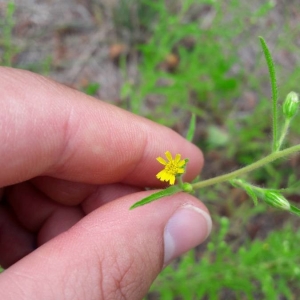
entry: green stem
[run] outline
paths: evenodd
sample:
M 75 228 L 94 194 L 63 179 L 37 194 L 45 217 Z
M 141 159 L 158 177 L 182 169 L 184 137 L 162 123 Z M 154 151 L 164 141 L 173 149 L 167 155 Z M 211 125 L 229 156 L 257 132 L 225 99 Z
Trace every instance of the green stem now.
M 276 151 L 279 151 L 286 135 L 287 134 L 291 119 L 286 119 L 282 131 L 278 144 Z
M 180 188 L 181 187 L 182 188 L 184 183 L 182 177 L 182 176 L 181 174 L 178 178 L 177 176 L 177 182 Z
M 298 151 L 300 151 L 300 143 L 299 145 L 293 146 L 280 151 L 274 152 L 267 156 L 257 161 L 256 162 L 245 167 L 237 170 L 230 173 L 226 174 L 216 177 L 203 181 L 202 181 L 192 184 L 193 190 L 198 189 L 226 181 L 230 180 L 237 177 L 261 167 L 278 159 L 289 155 Z

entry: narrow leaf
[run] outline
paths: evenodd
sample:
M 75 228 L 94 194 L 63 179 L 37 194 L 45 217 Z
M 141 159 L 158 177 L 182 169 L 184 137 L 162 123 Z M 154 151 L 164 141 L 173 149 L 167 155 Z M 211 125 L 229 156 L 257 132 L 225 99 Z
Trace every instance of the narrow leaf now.
M 247 186 L 244 186 L 244 188 L 249 197 L 253 200 L 255 206 L 257 206 L 258 202 L 257 196 L 253 190 Z
M 260 36 L 259 38 L 261 43 L 262 48 L 268 66 L 272 92 L 272 101 L 273 133 L 273 139 L 272 148 L 273 152 L 277 150 L 278 146 L 278 106 L 277 101 L 278 103 L 278 97 L 277 82 L 275 68 L 272 56 L 264 39 Z
M 300 216 L 300 209 L 292 205 L 290 207 L 290 212 L 298 216 Z
M 241 189 L 245 190 L 245 191 L 249 197 L 253 200 L 255 207 L 258 203 L 257 194 L 255 192 L 251 187 L 252 186 L 243 180 L 241 179 L 232 179 L 234 180 L 230 180 L 231 185 L 237 188 L 241 188 Z
M 283 188 L 278 191 L 282 191 L 286 193 L 295 193 L 299 194 L 300 182 L 300 181 L 297 181 L 295 182 L 287 185 L 289 186 L 287 188 Z
M 189 126 L 188 131 L 186 137 L 187 140 L 191 142 L 193 139 L 195 131 L 196 125 L 196 118 L 195 114 L 192 114 L 192 115 Z
M 147 197 L 146 197 L 132 205 L 130 208 L 130 210 L 131 210 L 140 206 L 142 206 L 151 202 L 157 200 L 161 198 L 175 194 L 182 191 L 182 187 L 181 189 L 180 187 L 175 185 L 176 186 L 171 186 L 165 189 L 155 193 Z
M 233 179 L 231 180 L 229 180 L 229 182 L 233 187 L 237 188 L 241 188 L 241 186 L 240 181 L 242 180 Z
M 288 187 L 284 188 L 276 189 L 267 189 L 274 192 L 283 193 L 287 193 L 289 194 L 294 193 L 299 194 L 300 182 L 300 181 L 296 181 L 291 184 L 288 183 Z

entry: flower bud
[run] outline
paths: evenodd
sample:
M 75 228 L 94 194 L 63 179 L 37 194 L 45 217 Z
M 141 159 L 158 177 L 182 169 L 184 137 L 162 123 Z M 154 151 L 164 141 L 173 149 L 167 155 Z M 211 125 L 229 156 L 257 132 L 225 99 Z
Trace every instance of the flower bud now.
M 271 206 L 272 206 L 279 209 L 286 210 L 290 211 L 290 204 L 286 198 L 278 192 L 269 190 L 267 190 L 264 195 L 264 201 Z
M 299 101 L 298 95 L 294 92 L 290 92 L 287 96 L 283 104 L 283 113 L 285 117 L 285 118 L 290 119 L 294 117 L 298 111 Z
M 194 191 L 192 185 L 188 183 L 183 183 L 183 186 L 182 187 L 184 192 L 191 193 Z

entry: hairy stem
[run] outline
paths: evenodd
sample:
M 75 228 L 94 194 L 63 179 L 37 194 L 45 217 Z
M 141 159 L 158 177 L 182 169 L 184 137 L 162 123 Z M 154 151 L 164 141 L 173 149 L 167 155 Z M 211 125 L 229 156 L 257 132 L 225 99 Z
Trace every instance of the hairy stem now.
M 291 119 L 286 119 L 282 130 L 281 136 L 278 143 L 278 149 L 275 150 L 278 151 L 279 151 L 281 147 L 285 137 L 288 131 Z
M 293 146 L 280 151 L 274 152 L 267 156 L 247 166 L 232 172 L 216 177 L 206 180 L 202 181 L 192 184 L 193 190 L 197 189 L 212 185 L 230 180 L 254 170 L 274 161 L 278 159 L 289 155 L 294 153 L 298 151 L 300 151 L 300 143 L 299 145 Z

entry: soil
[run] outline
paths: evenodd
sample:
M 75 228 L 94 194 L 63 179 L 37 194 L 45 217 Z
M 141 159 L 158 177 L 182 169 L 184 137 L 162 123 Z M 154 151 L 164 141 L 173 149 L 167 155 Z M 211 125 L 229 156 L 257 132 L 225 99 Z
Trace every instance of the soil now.
M 13 36 L 13 43 L 17 46 L 18 50 L 13 60 L 13 66 L 31 68 L 35 71 L 44 72 L 40 67 L 50 63 L 48 76 L 62 83 L 80 89 L 90 82 L 96 82 L 100 84 L 101 88 L 97 97 L 118 104 L 123 79 L 117 62 L 119 55 L 124 54 L 133 54 L 133 47 L 137 42 L 144 41 L 150 36 L 138 26 L 134 26 L 137 22 L 137 10 L 133 0 L 129 1 L 128 13 L 130 17 L 126 21 L 121 5 L 125 0 L 104 0 L 100 1 L 92 0 L 15 0 L 16 9 Z M 296 46 L 300 47 L 300 36 L 297 32 L 300 19 L 300 8 L 296 4 L 298 0 L 292 0 L 286 4 L 282 1 L 269 1 L 275 6 L 271 13 L 251 26 L 251 33 L 247 30 L 235 41 L 244 65 L 245 71 L 250 72 L 257 68 L 257 58 L 261 51 L 258 41 L 253 39 L 260 34 L 266 38 L 270 47 L 273 51 L 276 64 L 285 68 L 280 77 L 285 78 L 285 71 L 289 72 L 299 65 L 300 58 L 293 52 L 278 46 L 278 41 L 289 43 L 289 37 L 283 38 L 282 34 L 284 25 L 291 29 L 290 34 L 296 36 L 292 43 Z M 128 66 L 133 81 L 137 75 L 136 65 L 137 59 L 135 55 L 131 55 Z M 191 18 L 204 17 L 210 22 L 214 15 L 212 10 L 194 10 L 201 15 L 191 15 Z M 255 0 L 250 3 L 245 2 L 244 10 L 249 10 L 249 14 L 254 12 L 260 0 Z M 3 18 L 6 5 L 9 1 L 0 0 L 0 17 Z M 244 96 L 250 99 L 254 94 L 247 90 Z M 170 1 L 169 5 L 175 10 L 177 1 Z M 259 71 L 267 73 L 265 66 Z

